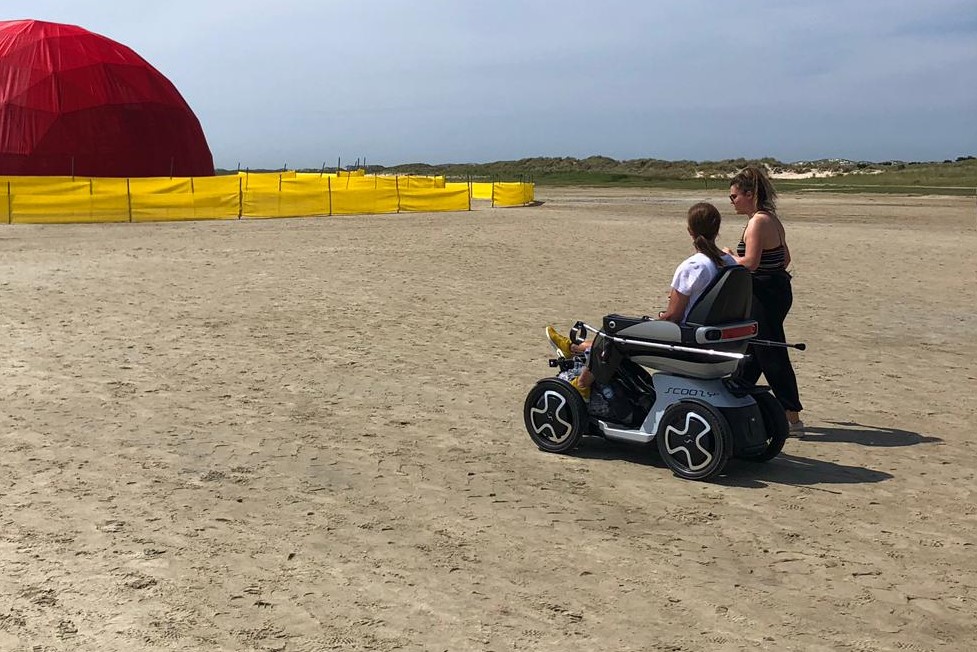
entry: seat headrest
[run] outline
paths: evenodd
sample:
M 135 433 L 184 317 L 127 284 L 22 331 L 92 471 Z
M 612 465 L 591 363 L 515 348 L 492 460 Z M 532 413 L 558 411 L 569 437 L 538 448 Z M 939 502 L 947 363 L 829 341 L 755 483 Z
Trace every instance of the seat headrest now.
M 746 320 L 751 317 L 752 303 L 752 275 L 748 269 L 740 265 L 729 265 L 722 268 L 691 309 L 686 320 L 686 324 L 692 324 L 706 326 Z

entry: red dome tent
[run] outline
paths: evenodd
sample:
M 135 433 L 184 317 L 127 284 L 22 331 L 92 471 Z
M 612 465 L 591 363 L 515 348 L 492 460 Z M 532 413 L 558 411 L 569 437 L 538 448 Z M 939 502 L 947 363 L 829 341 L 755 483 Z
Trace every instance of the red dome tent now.
M 31 20 L 0 21 L 0 175 L 72 175 L 97 177 L 214 176 L 213 158 L 198 120 L 173 84 L 130 48 L 79 27 Z

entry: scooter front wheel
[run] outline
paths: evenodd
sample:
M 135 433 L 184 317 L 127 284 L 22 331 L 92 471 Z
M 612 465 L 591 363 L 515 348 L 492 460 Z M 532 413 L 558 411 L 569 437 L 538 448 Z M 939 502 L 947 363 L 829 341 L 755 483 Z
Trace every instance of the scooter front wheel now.
M 561 453 L 567 452 L 577 447 L 588 426 L 589 417 L 586 404 L 579 392 L 568 382 L 559 378 L 548 378 L 539 381 L 530 391 L 524 404 L 524 420 L 527 431 L 531 439 L 540 449 L 548 452 Z

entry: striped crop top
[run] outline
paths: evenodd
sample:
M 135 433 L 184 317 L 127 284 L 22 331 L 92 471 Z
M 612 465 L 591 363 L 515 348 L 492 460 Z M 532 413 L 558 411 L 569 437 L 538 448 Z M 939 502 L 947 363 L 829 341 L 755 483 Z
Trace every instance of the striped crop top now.
M 759 264 L 754 273 L 769 273 L 783 271 L 786 267 L 786 260 L 787 250 L 785 245 L 782 243 L 776 247 L 770 249 L 766 249 L 761 252 Z M 742 257 L 746 255 L 746 243 L 741 239 L 737 246 L 737 256 Z

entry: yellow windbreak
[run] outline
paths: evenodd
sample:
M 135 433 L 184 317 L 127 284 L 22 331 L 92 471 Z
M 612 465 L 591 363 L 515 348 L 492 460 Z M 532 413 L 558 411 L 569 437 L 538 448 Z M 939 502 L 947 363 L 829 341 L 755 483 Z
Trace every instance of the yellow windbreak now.
M 444 177 L 405 175 L 396 176 L 366 175 L 359 171 L 336 174 L 300 173 L 287 171 L 270 173 L 243 172 L 237 175 L 194 178 L 142 178 L 0 177 L 0 221 L 11 223 L 134 222 L 180 220 L 261 218 L 471 210 L 471 198 L 492 200 L 494 206 L 516 206 L 531 203 L 535 197 L 533 183 L 446 183 Z
M 331 193 L 332 210 L 331 214 L 340 215 L 394 213 L 399 211 L 399 200 L 396 188 L 360 189 L 342 189 L 338 190 L 334 188 Z M 341 186 L 343 182 L 341 178 L 338 182 Z
M 72 179 L 68 177 L 53 177 L 41 178 L 33 177 L 19 178 L 7 177 L 6 184 L 9 195 L 7 205 L 9 223 L 74 223 L 119 222 L 129 221 L 129 205 L 126 179 Z
M 236 219 L 239 215 L 239 194 L 242 181 L 239 177 L 227 176 L 223 177 L 183 178 L 132 178 L 129 183 L 132 222 L 214 219 Z
M 231 176 L 191 178 L 193 209 L 196 219 L 233 219 L 241 216 L 241 192 L 243 182 Z
M 401 189 L 400 194 L 400 210 L 407 212 L 467 211 L 471 209 L 467 187 L 451 189 L 445 188 L 423 188 Z
M 534 202 L 534 184 L 517 182 L 473 182 L 469 184 L 456 182 L 447 184 L 448 187 L 455 188 L 471 185 L 471 199 L 492 201 L 494 206 L 520 206 Z
M 472 198 L 482 200 L 492 200 L 494 183 L 478 182 L 471 183 Z
M 354 176 L 344 175 L 332 180 L 332 188 L 335 190 L 362 190 L 387 189 L 396 188 L 396 181 L 395 177 L 383 177 L 376 175 L 368 176 Z
M 492 198 L 494 206 L 518 206 L 527 204 L 534 201 L 534 184 L 529 183 L 511 182 L 513 183 L 497 182 L 494 185 Z
M 256 183 L 254 177 L 242 193 L 242 217 L 253 218 L 268 218 L 330 215 L 329 200 L 329 179 L 291 177 L 287 178 L 283 177 L 270 180 L 262 179 Z
M 403 189 L 445 188 L 445 180 L 443 176 L 427 176 L 406 175 L 397 177 L 398 186 Z

